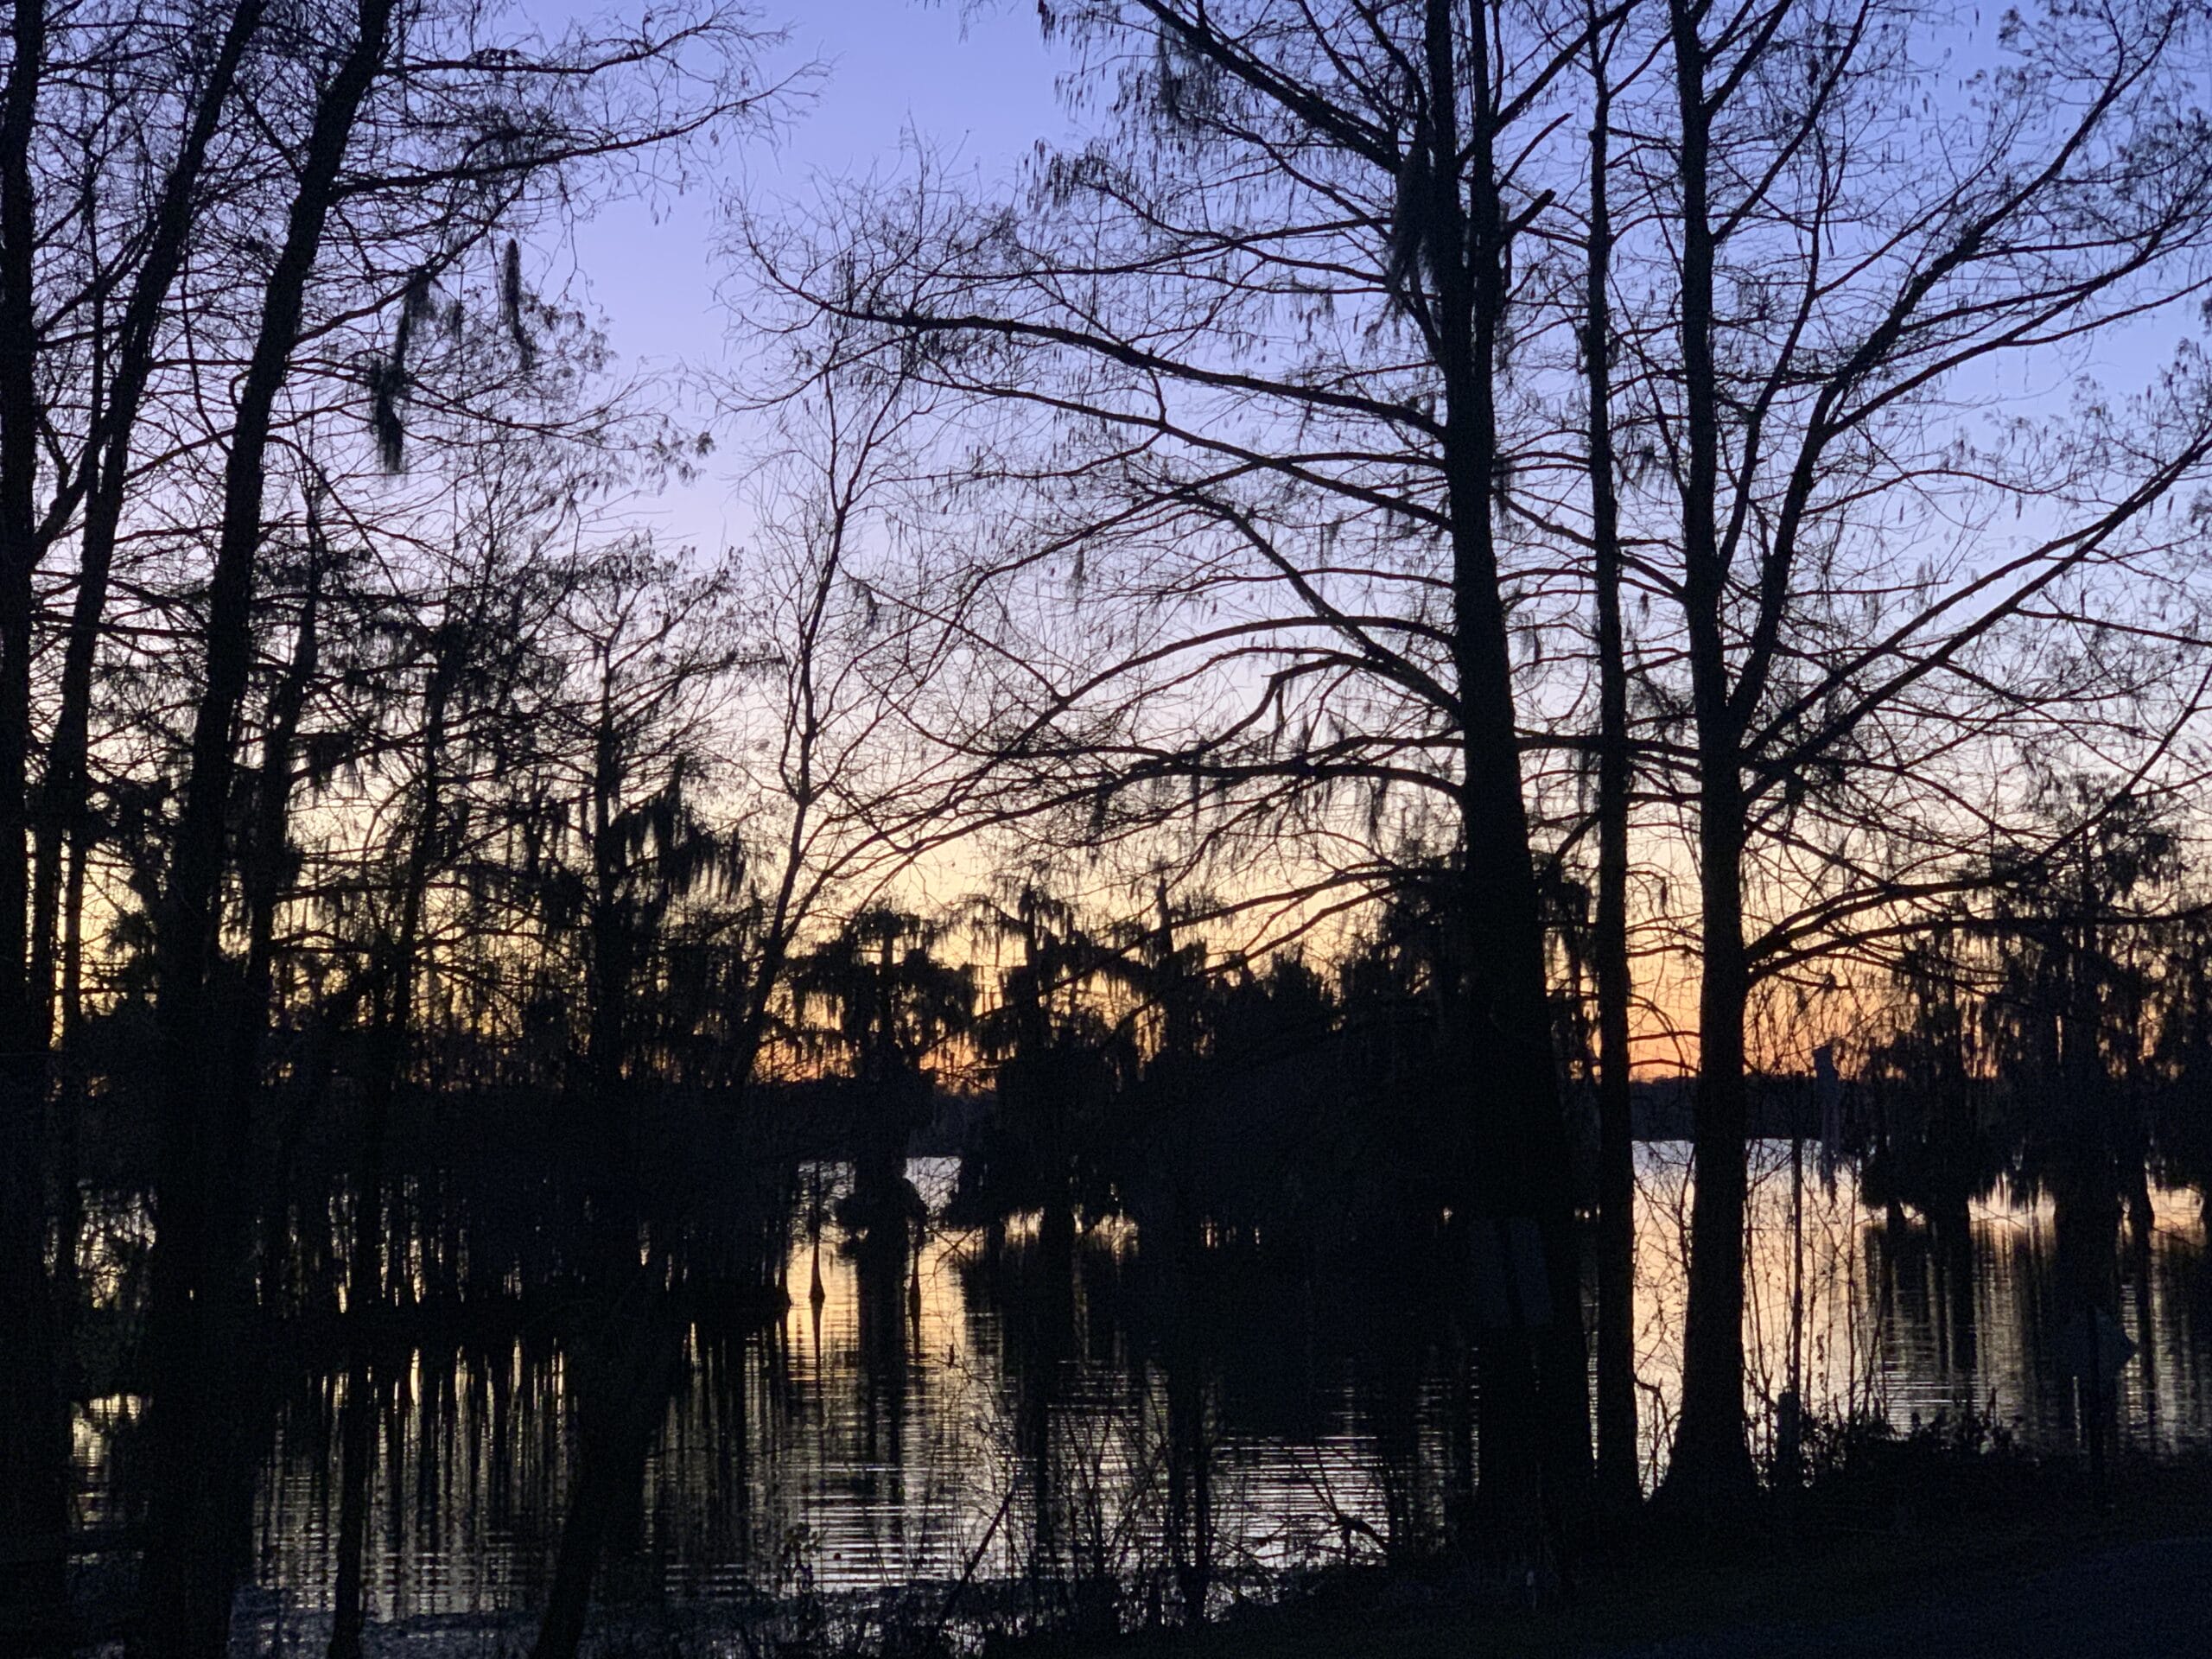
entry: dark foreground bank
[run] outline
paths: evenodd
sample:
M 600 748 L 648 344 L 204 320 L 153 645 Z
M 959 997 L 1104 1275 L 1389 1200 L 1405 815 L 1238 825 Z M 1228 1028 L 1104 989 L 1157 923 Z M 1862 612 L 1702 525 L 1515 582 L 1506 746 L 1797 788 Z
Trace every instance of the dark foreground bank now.
M 1347 1575 L 1300 1601 L 1230 1618 L 1210 1628 L 1058 1649 L 1086 1659 L 1314 1659 L 1370 1654 L 1421 1659 L 1471 1655 L 1590 1656 L 1593 1659 L 1827 1659 L 1833 1656 L 2005 1656 L 2006 1659 L 2112 1655 L 2139 1659 L 2212 1654 L 2212 1464 L 2118 1470 L 2101 1493 L 2081 1471 L 2050 1466 L 1909 1471 L 1786 1501 L 1769 1499 L 1733 1527 L 1649 1525 L 1629 1548 L 1589 1568 L 1572 1592 L 1538 1609 L 1509 1605 L 1477 1575 L 1441 1564 L 1426 1573 Z

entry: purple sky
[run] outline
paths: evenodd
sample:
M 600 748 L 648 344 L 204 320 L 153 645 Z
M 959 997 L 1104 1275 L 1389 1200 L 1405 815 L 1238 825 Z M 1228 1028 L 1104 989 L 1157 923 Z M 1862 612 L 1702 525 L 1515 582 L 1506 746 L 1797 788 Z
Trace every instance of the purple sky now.
M 765 66 L 773 74 L 818 60 L 829 70 L 796 118 L 730 152 L 728 171 L 672 203 L 623 205 L 604 213 L 577 232 L 572 274 L 553 249 L 551 279 L 605 318 L 620 361 L 633 372 L 718 366 L 728 351 L 729 320 L 716 301 L 715 201 L 732 189 L 771 212 L 779 200 L 806 201 L 823 177 L 897 173 L 906 134 L 919 134 L 948 167 L 969 170 L 984 187 L 1008 187 L 1038 140 L 1066 141 L 1075 125 L 1055 96 L 1055 77 L 1066 67 L 1065 48 L 1043 41 L 1033 0 L 757 0 L 766 23 L 788 30 L 790 40 Z M 2121 393 L 2148 383 L 2171 349 L 2173 318 L 2100 337 L 2086 358 L 2010 365 L 1999 391 L 2015 409 L 2057 404 L 2077 372 L 2088 369 Z M 730 498 L 749 435 L 724 423 L 715 430 L 721 454 L 697 484 L 652 503 L 647 512 L 665 540 L 714 550 L 746 534 Z M 633 9 L 645 0 L 519 0 L 552 33 L 572 16 Z
M 1039 137 L 1061 139 L 1071 130 L 1052 88 L 1060 58 L 1043 42 L 1034 7 L 1016 0 L 986 5 L 923 0 L 828 0 L 810 9 L 785 0 L 763 0 L 766 21 L 789 29 L 790 43 L 770 59 L 772 72 L 818 59 L 830 68 L 809 105 L 772 137 L 745 145 L 725 178 L 658 209 L 630 203 L 601 214 L 576 236 L 574 295 L 604 315 L 620 359 L 634 372 L 713 365 L 721 359 L 728 320 L 715 301 L 715 200 L 722 190 L 740 187 L 758 204 L 810 197 L 820 177 L 896 171 L 903 137 L 911 130 L 984 184 L 1007 185 Z M 696 486 L 664 499 L 652 515 L 671 539 L 709 546 L 741 533 L 725 516 L 729 474 L 741 455 L 746 434 L 718 431 L 724 462 Z M 524 0 L 554 29 L 554 14 L 599 10 L 556 0 Z

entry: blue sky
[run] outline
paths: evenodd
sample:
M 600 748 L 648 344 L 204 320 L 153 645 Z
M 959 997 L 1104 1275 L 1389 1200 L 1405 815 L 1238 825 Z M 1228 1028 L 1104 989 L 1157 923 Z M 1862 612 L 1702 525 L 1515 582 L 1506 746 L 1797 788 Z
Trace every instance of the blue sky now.
M 789 43 L 769 59 L 772 72 L 818 59 L 830 71 L 798 118 L 733 156 L 730 172 L 670 204 L 623 203 L 579 230 L 569 280 L 574 298 L 604 315 L 615 350 L 632 372 L 713 366 L 725 352 L 728 320 L 715 301 L 715 198 L 724 188 L 741 188 L 758 204 L 809 198 L 820 178 L 896 169 L 903 139 L 911 130 L 983 184 L 1009 185 L 1038 139 L 1061 139 L 1072 130 L 1053 92 L 1061 57 L 1043 41 L 1034 6 L 1017 0 L 981 5 L 962 0 L 832 0 L 810 7 L 765 0 L 764 21 L 789 30 Z M 652 514 L 670 539 L 709 548 L 742 532 L 726 518 L 729 474 L 741 459 L 746 433 L 721 430 L 721 460 L 697 486 L 664 499 Z M 598 9 L 550 0 L 525 0 L 552 30 L 556 16 Z

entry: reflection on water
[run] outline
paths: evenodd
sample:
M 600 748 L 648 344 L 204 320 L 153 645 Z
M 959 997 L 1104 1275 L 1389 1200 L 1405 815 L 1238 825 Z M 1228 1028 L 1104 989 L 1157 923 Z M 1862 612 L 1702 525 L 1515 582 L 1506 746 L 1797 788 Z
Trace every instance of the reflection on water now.
M 1147 1597 L 1218 1600 L 1283 1568 L 1421 1545 L 1439 1525 L 1447 1299 L 1386 1274 L 1354 1285 L 1311 1283 L 1251 1261 L 1179 1266 L 1149 1258 L 1132 1228 L 1109 1224 L 1070 1242 L 1037 1227 L 963 1232 L 927 1225 L 918 1249 L 856 1257 L 833 1224 L 812 1231 L 800 1218 L 786 1272 L 793 1305 L 759 1328 L 691 1329 L 683 1376 L 603 1580 L 603 1601 L 743 1610 L 868 1598 L 973 1619 L 1048 1592 L 1079 1601 L 1091 1585 L 1141 1618 Z M 1786 1386 L 1794 1325 L 1804 1400 L 1818 1417 L 1880 1416 L 1901 1428 L 1969 1408 L 2027 1441 L 2060 1448 L 2073 1434 L 2070 1391 L 2051 1355 L 2057 1325 L 2048 1212 L 1984 1206 L 1959 1240 L 1864 1211 L 1847 1175 L 1828 1187 L 1810 1167 L 1793 1187 L 1786 1146 L 1758 1148 L 1748 1330 L 1752 1417 L 1764 1442 Z M 563 1509 L 573 1426 L 559 1349 L 526 1326 L 512 1340 L 419 1346 L 378 1379 L 378 1451 L 367 1573 L 372 1617 L 429 1629 L 509 1626 L 542 1601 Z M 2124 1323 L 2145 1356 L 2122 1376 L 2121 1432 L 2135 1446 L 2167 1452 L 2212 1440 L 2212 1303 L 2196 1195 L 2159 1192 L 2145 1248 L 2119 1247 Z M 253 1611 L 308 1640 L 334 1584 L 342 1368 L 328 1367 L 282 1388 L 256 1518 Z M 1641 1154 L 1639 1366 L 1655 1463 L 1675 1400 L 1688 1193 L 1687 1147 L 1655 1144 Z M 86 1530 L 110 1522 L 135 1408 L 119 1395 L 85 1408 L 77 1435 Z M 917 1160 L 909 1172 L 937 1215 L 953 1183 L 950 1160 Z
M 1796 1185 L 1787 1142 L 1762 1142 L 1753 1147 L 1745 1324 L 1754 1448 L 1764 1453 L 1787 1377 L 1795 1281 L 1803 1396 L 1809 1410 L 1831 1420 L 1881 1419 L 1902 1432 L 1972 1414 L 2023 1445 L 2061 1448 L 2075 1440 L 2074 1385 L 2062 1374 L 2057 1338 L 2079 1310 L 2063 1306 L 2055 1271 L 2055 1223 L 2048 1201 L 2012 1205 L 2002 1198 L 1971 1205 L 1963 1239 L 1866 1209 L 1847 1170 L 1824 1182 L 1809 1155 Z M 2152 1187 L 2152 1227 L 2139 1251 L 2124 1235 L 2115 1249 L 2120 1323 L 2145 1357 L 2121 1370 L 2117 1425 L 2123 1446 L 2163 1455 L 2211 1445 L 2212 1281 L 2205 1274 L 2203 1212 L 2198 1193 Z M 1649 1391 L 1643 1423 L 1649 1456 L 1659 1457 L 1679 1394 L 1679 1341 L 1686 1301 L 1690 1149 L 1679 1142 L 1639 1147 L 1638 1376 Z

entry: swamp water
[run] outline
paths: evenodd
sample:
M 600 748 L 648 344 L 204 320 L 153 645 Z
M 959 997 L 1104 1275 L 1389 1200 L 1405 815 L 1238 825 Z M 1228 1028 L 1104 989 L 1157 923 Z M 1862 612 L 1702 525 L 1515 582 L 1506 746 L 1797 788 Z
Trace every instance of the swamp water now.
M 1303 1569 L 1417 1546 L 1440 1526 L 1452 1452 L 1440 1341 L 1451 1316 L 1417 1286 L 1318 1284 L 1251 1263 L 1169 1298 L 1127 1224 L 1094 1227 L 1060 1255 L 1032 1228 L 956 1231 L 938 1219 L 957 1172 L 952 1160 L 915 1160 L 908 1172 L 933 1217 L 890 1276 L 841 1247 L 836 1225 L 795 1227 L 785 1313 L 737 1335 L 689 1334 L 681 1375 L 598 1597 L 612 1624 L 696 1652 L 756 1650 L 756 1637 L 1144 1618 L 1183 1596 L 1268 1595 Z M 2048 1209 L 1979 1205 L 1963 1244 L 1862 1209 L 1847 1170 L 1829 1187 L 1808 1164 L 1795 1207 L 1787 1146 L 1757 1147 L 1748 1338 L 1754 1440 L 1769 1445 L 1795 1323 L 1804 1400 L 1815 1417 L 1885 1420 L 1897 1429 L 1963 1421 L 2064 1456 L 2075 1443 L 2075 1394 L 2056 1357 L 2068 1311 L 2057 1306 Z M 525 1335 L 508 1345 L 417 1347 L 381 1388 L 368 1568 L 372 1649 L 492 1654 L 526 1648 L 560 1534 L 574 1420 L 561 1352 Z M 255 1508 L 252 1564 L 238 1622 L 240 1651 L 320 1651 L 336 1576 L 339 1370 L 281 1389 Z M 2147 1249 L 2119 1247 L 2121 1321 L 2139 1351 L 2118 1379 L 2120 1437 L 2133 1450 L 2169 1455 L 2212 1446 L 2212 1289 L 2197 1195 L 2157 1191 Z M 1638 1345 L 1649 1472 L 1656 1475 L 1678 1380 L 1688 1151 L 1661 1142 L 1639 1147 Z M 76 1433 L 80 1527 L 91 1540 L 114 1530 L 137 1400 L 117 1394 L 80 1408 Z

